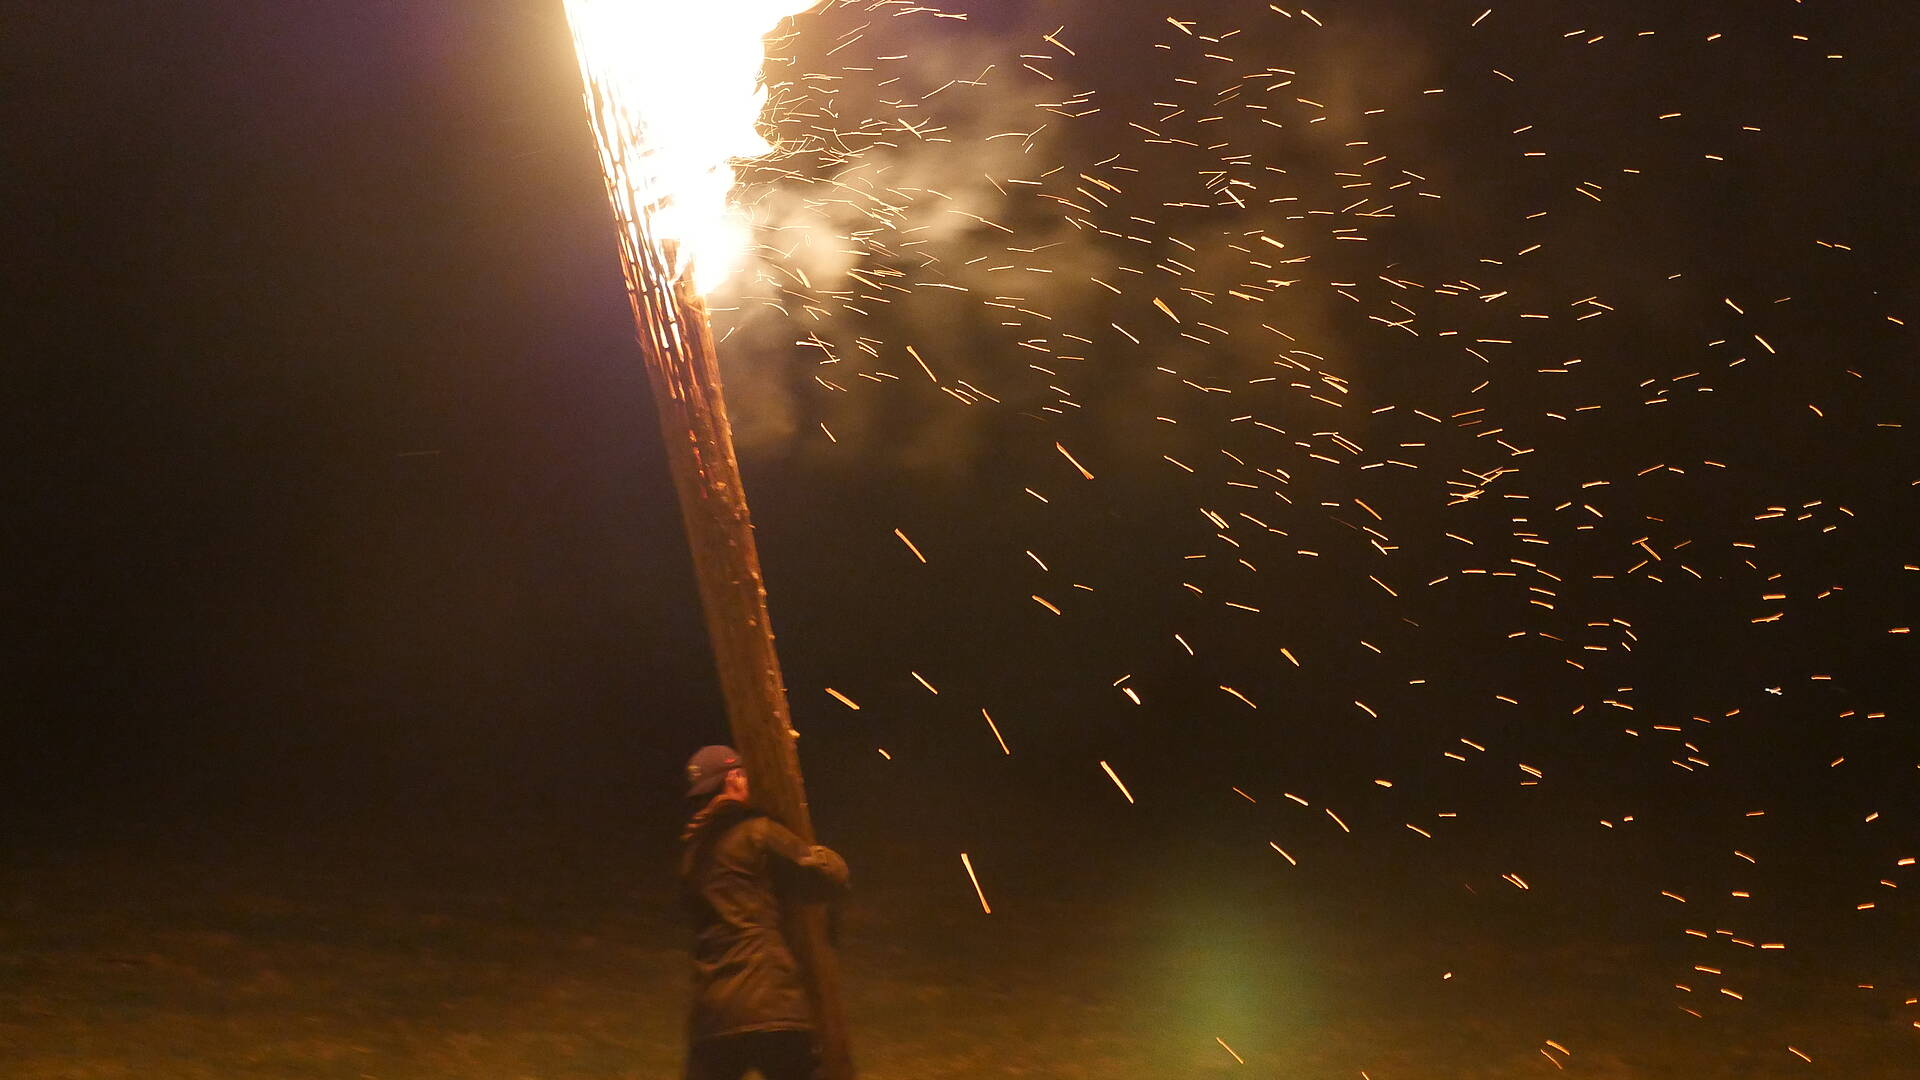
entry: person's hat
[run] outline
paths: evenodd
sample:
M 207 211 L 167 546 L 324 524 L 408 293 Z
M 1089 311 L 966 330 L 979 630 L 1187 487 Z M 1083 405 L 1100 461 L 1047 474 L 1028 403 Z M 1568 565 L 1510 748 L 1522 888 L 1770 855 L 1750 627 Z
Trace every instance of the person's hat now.
M 701 748 L 689 760 L 686 766 L 686 774 L 689 785 L 686 797 L 691 798 L 709 795 L 721 789 L 728 771 L 742 767 L 742 762 L 736 751 L 730 747 L 722 745 L 713 745 Z

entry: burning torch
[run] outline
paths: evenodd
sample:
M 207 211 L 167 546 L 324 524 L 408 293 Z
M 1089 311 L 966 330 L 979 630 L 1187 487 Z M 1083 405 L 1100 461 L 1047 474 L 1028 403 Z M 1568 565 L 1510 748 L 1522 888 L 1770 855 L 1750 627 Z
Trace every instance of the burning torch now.
M 772 149 L 758 131 L 763 104 L 764 36 L 783 19 L 812 7 L 818 0 L 564 0 L 582 71 L 586 104 L 614 213 L 625 281 L 685 524 L 734 742 L 752 779 L 752 800 L 810 844 L 814 838 L 765 600 L 765 591 L 723 398 L 714 342 L 702 294 L 726 278 L 746 246 L 748 225 L 729 199 L 737 160 L 762 156 Z M 835 957 L 828 944 L 824 908 L 803 904 L 791 917 L 788 934 L 812 999 L 826 1080 L 852 1077 Z

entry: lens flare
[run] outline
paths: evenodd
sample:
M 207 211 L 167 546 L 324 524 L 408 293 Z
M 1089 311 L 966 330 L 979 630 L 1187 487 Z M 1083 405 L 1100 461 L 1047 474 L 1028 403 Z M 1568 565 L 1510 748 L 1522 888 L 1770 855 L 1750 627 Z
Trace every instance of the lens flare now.
M 751 230 L 743 212 L 730 202 L 736 161 L 765 155 L 773 149 L 758 128 L 767 93 L 761 79 L 765 37 L 782 20 L 812 8 L 819 0 L 694 0 L 683 4 L 656 0 L 564 0 L 611 200 L 628 243 L 655 248 L 674 278 L 690 273 L 697 291 L 708 293 L 739 267 Z

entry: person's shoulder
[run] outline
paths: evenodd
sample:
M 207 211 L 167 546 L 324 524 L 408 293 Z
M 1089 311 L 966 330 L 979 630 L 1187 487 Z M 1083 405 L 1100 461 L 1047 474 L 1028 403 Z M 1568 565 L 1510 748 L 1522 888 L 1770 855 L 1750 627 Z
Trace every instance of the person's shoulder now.
M 732 831 L 758 813 L 742 803 L 724 800 L 701 810 L 690 819 L 682 835 L 683 843 L 711 842 Z
M 729 802 L 716 812 L 713 825 L 717 835 L 735 834 L 742 835 L 756 835 L 764 831 L 765 825 L 771 821 L 763 811 L 745 804 Z
M 757 809 L 748 809 L 741 819 L 729 828 L 730 835 L 755 846 L 787 851 L 791 851 L 804 846 L 802 841 L 785 825 L 764 811 Z
M 750 807 L 743 809 L 736 824 L 742 831 L 751 831 L 758 834 L 767 832 L 771 828 L 780 828 L 779 824 L 763 810 Z

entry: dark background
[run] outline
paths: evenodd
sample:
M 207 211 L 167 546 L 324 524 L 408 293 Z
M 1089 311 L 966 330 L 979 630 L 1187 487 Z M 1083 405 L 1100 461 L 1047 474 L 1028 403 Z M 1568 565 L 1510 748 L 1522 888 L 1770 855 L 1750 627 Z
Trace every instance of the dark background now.
M 30 805 L 82 819 L 360 808 L 395 799 L 627 800 L 651 807 L 684 749 L 718 735 L 717 705 L 644 380 L 633 351 L 563 18 L 546 5 L 83 5 L 15 5 L 10 17 L 11 270 L 16 311 L 10 413 L 17 673 L 8 764 Z M 1438 84 L 1492 56 L 1548 84 L 1507 108 L 1585 119 L 1579 151 L 1597 157 L 1633 144 L 1606 122 L 1660 99 L 1741 113 L 1781 132 L 1732 179 L 1685 171 L 1653 181 L 1634 212 L 1660 229 L 1621 238 L 1617 221 L 1591 227 L 1581 262 L 1707 270 L 1722 285 L 1792 292 L 1801 353 L 1729 403 L 1656 429 L 1622 418 L 1524 463 L 1557 481 L 1614 473 L 1678 448 L 1743 453 L 1742 471 L 1688 494 L 1725 503 L 1776 491 L 1864 509 L 1857 543 L 1803 556 L 1836 580 L 1876 573 L 1844 620 L 1727 640 L 1755 675 L 1847 657 L 1864 676 L 1893 675 L 1910 656 L 1884 635 L 1914 593 L 1897 572 L 1911 511 L 1912 445 L 1896 424 L 1912 385 L 1909 339 L 1880 318 L 1910 300 L 1913 172 L 1895 121 L 1911 80 L 1891 49 L 1904 17 L 1853 5 L 1805 13 L 1788 4 L 1742 17 L 1728 72 L 1605 62 L 1606 78 L 1535 55 L 1543 30 L 1591 13 L 1571 10 L 1459 32 L 1452 15 L 1384 6 L 1373 29 Z M 1006 565 L 903 566 L 890 528 L 950 529 L 949 549 L 1011 548 L 1007 501 L 967 497 L 1033 475 L 1058 432 L 1019 431 L 1003 440 L 970 439 L 932 469 L 872 444 L 831 459 L 749 434 L 745 457 L 799 719 L 838 766 L 878 734 L 909 739 L 914 722 L 845 714 L 815 689 L 823 682 L 893 683 L 942 652 L 1013 707 L 1012 658 L 974 624 L 967 591 Z M 1144 524 L 1186 511 L 1157 476 L 1101 507 L 1131 538 L 1105 554 L 1116 573 L 1159 573 L 1175 531 Z M 1415 260 L 1426 245 L 1479 236 L 1507 195 L 1490 163 L 1460 219 L 1430 223 L 1391 253 Z M 1391 134 L 1469 156 L 1505 133 L 1471 103 L 1441 132 L 1425 117 Z M 1077 743 L 1083 730 L 1041 693 L 1026 745 L 1042 754 Z M 1656 314 L 1618 341 L 1635 352 L 1690 348 L 1694 326 Z M 1054 14 L 985 5 L 964 33 L 968 48 Z M 1296 585 L 1311 625 L 1353 605 L 1345 578 Z M 1678 692 L 1699 675 L 1699 655 L 1664 646 L 1637 660 Z M 1119 50 L 1162 35 L 1149 19 L 1087 25 L 1093 47 Z M 1849 58 L 1829 75 L 1779 39 L 1798 28 Z M 1641 22 L 1676 38 L 1729 17 L 1648 10 Z M 1090 437 L 1131 439 L 1134 400 L 1118 400 Z M 1771 408 L 1807 390 L 1827 395 L 1829 424 Z M 941 326 L 881 323 L 907 341 L 971 331 L 966 315 Z M 1092 630 L 1102 640 L 1165 635 L 1151 616 Z M 1853 238 L 1852 263 L 1834 268 L 1808 237 Z M 1654 602 L 1680 644 L 1694 599 Z M 1076 524 L 1076 543 L 1114 531 Z
M 10 96 L 19 194 L 12 215 L 31 257 L 12 260 L 31 299 L 14 477 L 25 489 L 14 531 L 25 541 L 21 690 L 10 759 L 44 808 L 85 818 L 356 811 L 396 798 L 525 798 L 564 787 L 624 797 L 670 784 L 669 758 L 715 734 L 716 703 L 676 519 L 608 245 L 592 146 L 579 125 L 570 46 L 558 11 L 520 5 L 432 8 L 239 5 L 49 5 L 15 14 L 12 48 L 31 65 Z
M 872 335 L 895 382 L 821 387 L 807 322 L 775 317 L 763 276 L 715 299 L 774 617 L 820 830 L 864 858 L 922 871 L 971 905 L 955 854 L 968 849 L 1008 893 L 1218 872 L 1223 851 L 1267 867 L 1275 838 L 1315 871 L 1330 904 L 1364 894 L 1407 917 L 1424 889 L 1503 888 L 1501 872 L 1589 901 L 1544 920 L 1637 939 L 1655 889 L 1740 887 L 1725 850 L 1763 842 L 1783 924 L 1827 928 L 1838 972 L 1892 934 L 1911 958 L 1912 903 L 1841 925 L 1920 835 L 1912 635 L 1916 598 L 1914 392 L 1915 296 L 1912 15 L 1904 5 L 1782 3 L 1554 5 L 1525 12 L 1422 3 L 1329 4 L 1318 38 L 1252 4 L 1210 15 L 1300 70 L 1299 96 L 1394 105 L 1368 136 L 1446 194 L 1358 245 L 1294 236 L 1308 281 L 1202 348 L 1177 337 L 1140 295 L 1015 289 L 1072 326 L 1129 323 L 1143 347 L 1105 335 L 1067 375 L 1040 378 L 980 297 L 914 301 L 859 319 L 836 306 L 825 335 Z M 8 607 L 13 614 L 0 771 L 10 847 L 71 852 L 132 837 L 384 835 L 427 850 L 494 829 L 555 846 L 604 837 L 652 875 L 674 824 L 684 755 L 726 735 L 658 431 L 635 347 L 571 48 L 558 4 L 7 4 L 5 19 Z M 1146 46 L 1167 41 L 1167 74 L 1205 65 L 1160 15 L 1102 4 L 974 4 L 967 24 L 838 10 L 816 20 L 877 24 L 857 51 L 822 60 L 840 27 L 786 45 L 798 68 L 908 52 L 931 85 L 1069 24 L 1075 79 L 1107 108 L 1045 145 L 1080 168 L 1125 149 L 1145 215 L 1195 171 L 1180 147 L 1144 148 L 1125 120 L 1161 121 Z M 1193 393 L 1155 365 L 1204 381 L 1278 373 L 1261 321 L 1282 320 L 1358 393 L 1336 422 L 1295 396 L 1260 410 L 1291 431 L 1339 430 L 1373 449 L 1432 438 L 1417 469 L 1326 469 L 1290 457 L 1292 502 L 1239 502 L 1221 447 L 1262 464 L 1240 400 Z M 1513 289 L 1530 311 L 1598 294 L 1625 315 L 1543 328 L 1489 365 L 1365 319 L 1400 295 L 1377 274 Z M 1352 108 L 1338 137 L 1238 144 L 1300 177 L 1305 205 L 1338 207 Z M 1241 578 L 1198 508 L 1250 511 L 1289 531 Z M 1047 258 L 1096 271 L 1132 250 L 1007 203 L 1016 234 L 1075 242 Z M 901 351 L 909 343 L 1008 403 L 957 414 Z M 898 150 L 900 174 L 970 183 L 972 142 Z M 1545 615 L 1526 586 L 1462 572 L 1535 557 L 1566 582 Z M 1452 419 L 1479 406 L 1533 455 L 1509 458 Z M 1015 242 L 983 228 L 937 241 L 950 267 Z M 1629 581 L 1639 538 L 1699 572 Z M 1445 482 L 1501 465 L 1521 469 L 1463 507 Z M 1369 552 L 1356 496 L 1385 513 L 1396 555 Z M 1510 132 L 1530 121 L 1553 163 L 1530 173 Z M 842 118 L 876 115 L 890 90 L 850 85 Z M 1167 211 L 1150 229 L 1205 231 L 1218 208 Z M 1594 501 L 1600 532 L 1574 532 L 1565 501 Z M 1532 270 L 1476 261 L 1546 242 Z M 1427 295 L 1455 324 L 1494 307 Z M 1532 371 L 1581 356 L 1576 388 Z M 1058 377 L 1087 407 L 1043 412 Z M 1612 40 L 1581 52 L 1563 33 L 1589 24 Z M 961 120 L 997 130 L 995 90 Z M 1053 449 L 1059 441 L 1100 477 L 1081 482 Z M 1567 422 L 1541 416 L 1592 401 L 1608 408 Z M 986 707 L 1015 751 L 1004 757 L 978 715 Z M 760 175 L 764 205 L 805 217 Z M 811 156 L 794 168 L 815 184 L 834 164 Z M 1099 761 L 1123 776 L 1140 805 L 1121 801 Z M 1359 309 L 1323 283 L 1363 282 Z M 1601 204 L 1572 191 L 1590 177 L 1609 187 Z M 1705 342 L 1746 349 L 1744 371 Z

